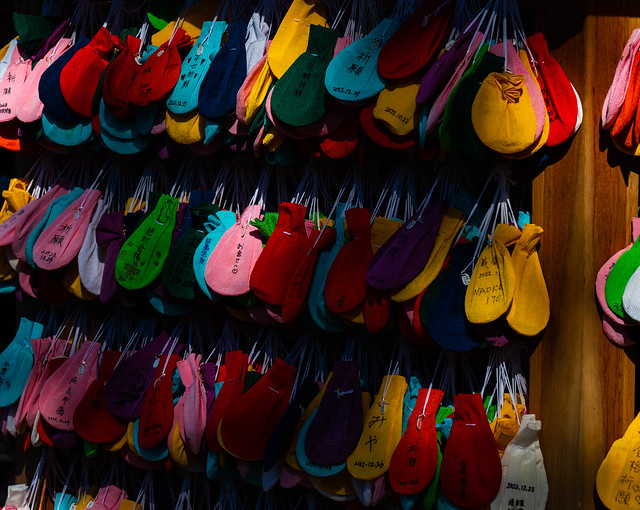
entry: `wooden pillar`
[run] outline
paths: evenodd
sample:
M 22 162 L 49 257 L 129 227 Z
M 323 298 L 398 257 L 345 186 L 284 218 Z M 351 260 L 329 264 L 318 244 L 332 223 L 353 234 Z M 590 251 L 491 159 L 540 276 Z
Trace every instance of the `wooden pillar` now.
M 537 6 L 537 28 L 546 34 L 552 54 L 562 66 L 582 98 L 584 113 L 583 125 L 566 156 L 536 179 L 533 188 L 533 221 L 545 229 L 540 255 L 551 298 L 552 311 L 550 324 L 532 356 L 530 379 L 531 391 L 530 408 L 542 421 L 541 443 L 549 480 L 549 509 L 582 509 L 599 508 L 595 488 L 596 472 L 613 441 L 620 437 L 635 415 L 635 348 L 622 349 L 609 342 L 603 334 L 594 292 L 595 277 L 602 264 L 617 251 L 630 243 L 630 219 L 637 215 L 639 158 L 624 157 L 610 145 L 609 134 L 600 130 L 602 105 L 623 48 L 633 28 L 639 27 L 640 4 L 634 0 L 564 0 L 540 0 Z

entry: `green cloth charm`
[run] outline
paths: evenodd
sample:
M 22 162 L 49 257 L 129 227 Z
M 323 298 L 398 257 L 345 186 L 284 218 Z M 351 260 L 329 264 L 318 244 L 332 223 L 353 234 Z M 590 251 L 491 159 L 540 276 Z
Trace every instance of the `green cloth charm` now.
M 271 99 L 271 108 L 273 115 L 283 122 L 294 127 L 306 126 L 322 118 L 326 112 L 324 78 L 327 67 L 332 58 L 338 35 L 334 30 L 316 25 L 310 25 L 309 40 L 306 52 L 299 56 L 274 87 Z
M 127 240 L 118 255 L 115 266 L 115 272 L 118 283 L 127 289 L 140 289 L 148 285 L 160 274 L 171 245 L 172 234 L 175 226 L 176 214 L 179 203 L 179 199 L 163 194 L 153 210 Z

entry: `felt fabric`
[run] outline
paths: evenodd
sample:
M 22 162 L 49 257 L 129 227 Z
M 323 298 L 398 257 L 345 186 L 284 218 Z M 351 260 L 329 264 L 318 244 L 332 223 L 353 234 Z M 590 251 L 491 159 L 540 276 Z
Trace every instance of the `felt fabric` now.
M 416 96 L 419 86 L 419 78 L 416 74 L 396 81 L 393 85 L 390 84 L 381 91 L 373 111 L 373 117 L 383 123 L 386 129 L 396 136 L 407 136 L 417 128 L 416 101 Z
M 223 417 L 226 416 L 227 411 L 232 402 L 236 401 L 243 393 L 248 364 L 248 354 L 243 354 L 242 351 L 232 351 L 225 354 L 225 379 L 209 414 L 205 436 L 208 449 L 214 453 L 220 452 L 220 445 L 218 439 L 218 431 L 219 425 Z
M 507 312 L 511 304 L 515 290 L 516 280 L 514 265 L 509 252 L 505 246 L 500 240 L 499 230 L 506 225 L 499 224 L 492 237 L 492 242 L 483 249 L 473 271 L 470 282 L 465 293 L 465 311 L 468 321 L 477 324 L 484 324 L 496 320 Z
M 427 102 L 433 101 L 448 83 L 458 67 L 465 58 L 468 51 L 473 52 L 471 45 L 477 24 L 466 26 L 451 45 L 447 44 L 443 53 L 440 54 L 432 65 L 428 67 L 427 71 L 423 77 L 418 91 L 416 97 L 416 103 L 421 104 Z
M 637 140 L 634 140 L 634 127 L 638 103 L 637 94 L 640 87 L 640 83 L 638 71 L 640 70 L 640 55 L 637 51 L 634 56 L 630 70 L 629 80 L 622 105 L 618 114 L 614 122 L 611 126 L 611 136 L 614 138 L 619 138 L 627 149 L 637 146 Z
M 246 69 L 246 50 L 244 44 L 244 38 L 246 31 L 246 24 L 238 21 L 230 24 L 226 42 L 214 58 L 204 78 L 199 92 L 198 103 L 198 108 L 202 114 L 209 118 L 218 118 L 233 112 L 236 105 L 238 92 L 247 76 Z
M 325 300 L 327 308 L 334 313 L 350 312 L 363 303 L 366 297 L 366 274 L 367 266 L 373 255 L 370 240 L 370 211 L 365 208 L 352 208 L 345 211 L 345 217 L 352 241 L 345 243 L 336 256 L 327 274 L 325 285 Z
M 166 129 L 166 133 L 176 142 L 183 145 L 188 145 L 197 143 L 205 140 L 206 132 L 206 118 L 196 110 L 189 113 L 181 114 L 172 113 L 170 110 L 166 110 L 166 117 L 165 121 Z
M 388 148 L 402 150 L 415 146 L 415 139 L 411 136 L 398 136 L 391 133 L 386 129 L 382 123 L 373 118 L 373 111 L 376 105 L 372 105 L 361 108 L 360 119 L 361 125 L 366 135 L 377 144 Z
M 38 368 L 35 371 L 32 367 L 23 390 L 19 398 L 15 414 L 15 422 L 17 430 L 24 430 L 27 425 L 27 416 L 29 409 L 30 402 L 35 398 L 34 391 L 46 364 L 45 357 L 47 356 L 51 342 L 50 338 L 37 338 L 30 341 L 33 354 L 33 366 Z
M 308 240 L 309 248 L 307 252 L 307 256 L 299 263 L 288 285 L 284 300 L 282 307 L 282 317 L 283 323 L 287 324 L 292 322 L 300 315 L 301 315 L 306 307 L 309 291 L 320 251 L 325 250 L 335 241 L 335 231 L 331 229 L 323 230 L 313 230 Z
M 621 254 L 619 258 L 612 267 L 606 280 L 605 289 L 605 296 L 608 307 L 616 316 L 622 319 L 627 318 L 622 301 L 625 289 L 630 279 L 636 271 L 638 266 L 635 255 L 640 249 L 640 243 L 636 240 L 631 248 Z
M 602 116 L 601 120 L 603 128 L 608 129 L 613 125 L 623 105 L 631 76 L 632 65 L 640 45 L 640 29 L 635 29 L 632 32 L 624 48 L 617 66 L 612 83 L 608 91 L 603 105 Z M 534 47 L 531 51 L 544 52 L 544 48 L 543 41 L 534 37 L 533 43 Z
M 51 271 L 67 265 L 79 252 L 87 232 L 94 211 L 101 196 L 101 192 L 96 189 L 86 189 L 82 195 L 64 209 L 42 232 L 33 246 L 34 263 L 40 268 Z
M 248 123 L 247 116 L 247 105 L 249 97 L 256 83 L 266 64 L 267 59 L 266 54 L 247 72 L 247 75 L 236 95 L 236 116 L 239 122 L 245 125 Z
M 326 305 L 324 294 L 327 274 L 335 258 L 345 242 L 345 231 L 343 217 L 345 203 L 339 203 L 336 207 L 336 217 L 341 219 L 336 224 L 336 239 L 331 248 L 320 253 L 318 259 L 309 292 L 308 303 L 308 309 L 313 320 L 318 327 L 326 331 L 332 331 L 337 332 L 345 330 L 345 326 L 338 316 L 329 311 Z
M 386 82 L 378 70 L 378 59 L 385 42 L 394 35 L 400 26 L 398 22 L 392 19 L 385 18 L 367 35 L 345 47 L 332 59 L 327 68 L 324 82 L 328 93 L 338 100 L 349 103 L 358 103 L 375 96 L 386 86 Z
M 515 273 L 515 285 L 513 299 L 506 318 L 511 328 L 517 332 L 526 336 L 534 336 L 542 331 L 547 325 L 550 315 L 550 304 L 548 292 L 540 264 L 536 248 L 543 231 L 541 227 L 531 224 L 527 224 L 522 231 L 522 235 L 516 244 L 511 255 Z
M 100 289 L 100 299 L 102 303 L 108 302 L 115 296 L 117 289 L 117 282 L 115 276 L 115 265 L 117 258 L 125 239 L 125 235 L 123 229 L 123 221 L 124 213 L 121 211 L 115 211 L 103 215 L 98 224 L 95 231 L 96 241 L 100 249 L 105 249 L 103 276 Z
M 116 417 L 132 421 L 140 416 L 145 394 L 154 381 L 155 369 L 154 363 L 160 358 L 170 341 L 169 337 L 165 332 L 161 332 L 156 338 L 126 359 L 121 362 L 109 377 L 105 384 L 104 394 L 107 407 Z
M 240 296 L 250 291 L 250 280 L 253 269 L 262 250 L 262 243 L 257 228 L 249 224 L 253 220 L 261 216 L 260 206 L 255 205 L 247 207 L 236 224 L 226 230 L 213 250 L 207 262 L 205 273 L 205 279 L 207 284 L 212 291 L 225 296 Z
M 455 415 L 452 429 L 443 454 L 440 477 L 440 485 L 444 496 L 452 503 L 465 508 L 473 508 L 488 504 L 493 500 L 499 491 L 502 473 L 500 459 L 495 441 L 491 432 L 480 394 L 459 394 L 454 397 Z
M 464 222 L 464 217 L 462 212 L 450 207 L 447 207 L 435 239 L 433 248 L 424 267 L 416 277 L 403 287 L 391 294 L 391 299 L 397 302 L 402 302 L 407 301 L 416 297 L 428 287 L 439 274 L 445 262 L 447 256 L 456 237 Z
M 52 201 L 50 203 L 44 216 L 31 228 L 30 232 L 26 234 L 27 239 L 23 246 L 19 245 L 14 248 L 14 251 L 20 260 L 35 268 L 34 255 L 33 251 L 35 243 L 39 240 L 41 234 L 68 206 L 76 201 L 85 192 L 82 188 L 76 187 L 66 194 L 62 193 Z M 21 257 L 24 252 L 24 259 Z
M 84 287 L 80 278 L 77 260 L 77 258 L 71 261 L 66 267 L 61 281 L 62 286 L 66 289 L 69 294 L 81 300 L 90 301 L 98 298 L 98 294 L 93 294 Z
M 346 463 L 345 461 L 336 464 L 324 465 L 320 465 L 313 462 L 308 459 L 305 448 L 306 440 L 309 428 L 317 416 L 318 410 L 316 409 L 309 418 L 302 426 L 298 435 L 296 447 L 296 454 L 297 460 L 301 468 L 309 475 L 316 478 L 323 478 L 329 476 L 333 476 L 341 472 L 345 471 Z
M 0 77 L 4 77 L 6 73 L 7 69 L 11 62 L 19 42 L 19 38 L 15 38 L 11 39 L 11 41 L 0 50 Z
M 163 443 L 170 431 L 173 420 L 174 406 L 166 404 L 172 400 L 172 382 L 169 374 L 173 373 L 180 358 L 177 354 L 171 354 L 167 361 L 167 355 L 163 354 L 157 360 L 153 383 L 145 394 L 142 404 L 138 426 L 137 441 L 140 448 L 144 450 L 149 450 Z
M 178 49 L 190 43 L 190 38 L 183 28 L 178 28 L 173 39 L 164 43 L 151 55 L 147 59 L 134 77 L 129 90 L 129 102 L 139 106 L 145 106 L 162 99 L 176 84 L 180 76 L 181 68 L 181 60 Z
M 425 266 L 433 248 L 439 228 L 446 210 L 445 202 L 433 196 L 422 212 L 418 210 L 411 219 L 393 234 L 373 256 L 367 269 L 367 282 L 374 288 L 382 290 L 390 290 L 402 287 L 413 280 L 422 270 Z
M 205 276 L 205 270 L 207 262 L 213 250 L 225 232 L 234 225 L 237 219 L 235 213 L 228 211 L 219 211 L 214 215 L 209 216 L 203 226 L 208 232 L 197 247 L 194 253 L 193 260 L 193 270 L 196 281 L 201 291 L 210 299 L 214 297 L 206 283 Z
M 60 87 L 60 74 L 62 70 L 76 53 L 89 44 L 89 38 L 83 36 L 75 42 L 73 46 L 66 51 L 42 73 L 38 87 L 38 93 L 42 102 L 47 109 L 54 113 L 56 117 L 67 123 L 74 123 L 78 121 L 78 116 L 69 106 L 65 100 Z
M 42 116 L 42 127 L 44 136 L 53 143 L 65 147 L 75 147 L 84 144 L 90 140 L 93 133 L 93 129 L 90 119 L 80 117 L 76 120 L 68 122 L 62 119 L 45 105 Z
M 85 117 L 90 117 L 96 112 L 92 110 L 92 103 L 102 74 L 106 69 L 110 61 L 115 48 L 121 49 L 125 45 L 118 37 L 112 36 L 105 27 L 101 27 L 90 41 L 73 55 L 60 71 L 60 90 L 65 101 L 76 114 Z
M 288 406 L 287 409 L 278 423 L 266 446 L 263 461 L 263 470 L 269 470 L 277 466 L 279 470 L 283 469 L 276 464 L 278 464 L 280 457 L 284 455 L 291 439 L 294 435 L 296 431 L 296 426 L 301 416 L 301 410 L 304 410 L 318 393 L 318 385 L 312 377 L 306 377 L 296 392 L 295 397 Z
M 98 378 L 91 382 L 77 406 L 73 416 L 73 422 L 76 433 L 85 440 L 97 443 L 106 443 L 114 441 L 122 437 L 126 430 L 125 424 L 114 416 L 108 409 L 104 400 L 104 386 L 107 379 L 113 372 L 122 354 L 116 351 L 104 350 L 98 369 Z
M 440 0 L 427 0 L 419 6 L 396 33 L 383 45 L 378 61 L 378 70 L 385 79 L 399 79 L 404 78 L 418 71 L 428 64 L 440 49 L 442 41 L 446 37 L 454 7 L 453 3 Z
M 266 50 L 268 45 L 268 37 L 270 30 L 270 26 L 266 23 L 264 15 L 254 11 L 246 27 L 245 41 L 246 63 L 246 70 L 247 74 L 251 71 L 266 54 Z
M 201 450 L 201 446 L 207 423 L 207 410 L 205 390 L 200 375 L 200 367 L 202 360 L 202 356 L 191 353 L 185 359 L 178 362 L 177 367 L 182 381 L 185 387 L 185 391 L 182 395 L 180 405 L 176 406 L 178 413 L 176 417 L 179 425 L 180 434 L 186 446 L 192 453 L 197 455 Z
M 638 436 L 640 432 L 640 415 L 637 415 L 628 427 L 623 436 L 615 441 L 607 453 L 598 470 L 596 478 L 595 485 L 599 498 L 606 507 L 617 510 L 630 507 L 623 500 L 617 500 L 620 490 L 624 494 L 629 492 L 629 480 L 634 477 L 633 469 L 638 445 Z
M 366 296 L 363 309 L 363 319 L 368 332 L 373 333 L 381 331 L 388 323 L 391 312 L 391 304 L 390 293 L 387 291 L 383 291 L 370 287 L 367 283 Z
M 30 320 L 25 317 L 22 317 L 14 338 L 0 354 L 0 369 L 2 380 L 0 388 L 0 406 L 5 407 L 10 406 L 18 401 L 29 379 L 34 360 L 34 352 L 30 341 L 41 336 L 44 328 L 42 324 Z
M 87 341 L 83 343 L 75 353 L 65 360 L 59 368 L 48 380 L 42 388 L 42 396 L 39 402 L 40 418 L 59 430 L 70 431 L 75 430 L 73 419 L 75 411 L 82 399 L 89 386 L 98 377 L 98 357 L 100 353 L 101 343 Z
M 549 137 L 546 144 L 551 148 L 562 143 L 573 135 L 578 115 L 578 101 L 572 89 L 572 85 L 558 62 L 550 55 L 547 43 L 542 33 L 539 32 L 527 38 L 527 44 L 537 64 L 536 68 L 538 72 L 537 79 L 544 98 L 547 112 L 550 120 Z
M 318 382 L 319 390 L 315 396 L 308 405 L 304 409 L 297 424 L 295 432 L 290 441 L 284 458 L 287 466 L 292 469 L 298 471 L 302 471 L 303 469 L 297 459 L 299 438 L 302 428 L 318 408 L 326 392 L 327 386 L 333 375 L 331 371 L 323 385 Z
M 322 4 L 307 0 L 293 0 L 280 24 L 267 53 L 267 61 L 270 69 L 276 78 L 280 79 L 295 61 L 307 48 L 307 43 L 311 29 L 313 26 L 327 27 L 327 20 L 326 9 Z
M 131 118 L 133 114 L 133 109 L 128 97 L 128 92 L 135 76 L 139 72 L 140 65 L 136 59 L 138 53 L 142 44 L 139 38 L 129 35 L 126 37 L 126 43 L 110 64 L 106 69 L 104 75 L 102 90 L 103 101 L 108 111 L 121 120 L 127 120 Z M 101 121 L 103 116 L 101 113 Z
M 522 75 L 524 78 L 524 84 L 529 96 L 535 119 L 536 129 L 534 139 L 534 143 L 538 143 L 542 135 L 547 115 L 545 103 L 541 90 L 528 62 L 528 54 L 523 50 L 522 57 L 511 41 L 509 41 L 506 48 L 507 60 L 507 69 L 512 74 Z M 490 52 L 497 56 L 504 56 L 505 51 L 504 47 L 504 43 L 497 43 L 491 47 Z
M 472 111 L 472 119 L 474 130 L 479 139 L 488 147 L 502 154 L 510 154 L 522 152 L 536 142 L 537 125 L 528 89 L 525 82 L 525 77 L 520 74 L 498 73 L 491 73 L 484 80 L 473 102 Z
M 179 239 L 169 253 L 163 266 L 162 279 L 165 289 L 174 296 L 181 299 L 193 300 L 196 296 L 197 283 L 194 271 L 194 257 L 196 250 L 206 235 L 204 224 L 208 217 L 217 213 L 220 209 L 213 204 L 203 203 L 192 209 L 191 214 L 192 224 Z
M 443 395 L 442 391 L 435 389 L 421 388 L 407 424 L 407 428 L 392 456 L 389 471 L 389 482 L 394 492 L 405 495 L 417 494 L 425 489 L 436 473 L 438 462 L 438 449 L 435 418 Z
M 286 410 L 295 380 L 296 369 L 277 358 L 260 380 L 245 393 L 231 404 L 221 421 L 218 430 L 218 438 L 228 452 L 237 457 L 247 460 L 261 460 L 264 456 L 266 445 L 280 419 Z M 248 411 L 254 416 L 256 420 L 246 420 Z
M 162 194 L 155 207 L 131 236 L 127 239 L 119 253 L 115 265 L 115 272 L 118 283 L 127 289 L 140 289 L 150 284 L 161 272 L 171 244 L 171 238 L 176 222 L 176 215 L 179 203 L 178 199 Z
M 14 203 L 17 206 L 25 201 L 25 197 L 29 201 L 0 223 L 0 246 L 11 245 L 12 252 L 20 259 L 24 260 L 24 244 L 32 226 L 38 223 L 46 213 L 48 207 L 51 202 L 63 194 L 69 192 L 70 184 L 67 180 L 62 180 L 37 200 L 29 200 L 27 194 Z M 10 200 L 5 202 L 8 208 L 10 203 L 15 200 L 12 196 Z M 0 213 L 0 218 L 7 215 Z
M 472 107 L 483 80 L 492 72 L 498 73 L 502 71 L 504 63 L 502 59 L 488 52 L 488 48 L 483 45 L 474 63 L 468 68 L 451 94 L 444 110 L 439 130 L 439 143 L 444 150 L 456 149 L 471 159 L 484 159 L 488 152 L 484 144 L 480 141 L 475 132 L 472 120 Z
M 317 121 L 323 117 L 326 112 L 325 99 L 325 90 L 323 85 L 326 69 L 333 56 L 333 52 L 338 36 L 335 30 L 312 24 L 309 28 L 309 36 L 307 48 L 291 65 L 286 72 L 274 85 L 271 101 L 271 108 L 273 115 L 286 124 L 296 127 L 307 125 Z
M 539 442 L 537 435 L 541 428 L 541 422 L 535 419 L 535 415 L 526 414 L 523 418 L 516 436 L 508 446 L 502 458 L 503 475 L 499 494 L 491 504 L 492 510 L 496 509 L 507 508 L 510 500 L 518 499 L 528 508 L 545 509 L 548 495 L 548 485 L 547 478 Z M 530 488 L 525 492 L 521 487 Z
M 305 228 L 306 206 L 287 202 L 279 204 L 278 219 L 274 230 L 259 256 L 251 273 L 250 281 L 251 291 L 260 299 L 266 303 L 282 306 L 285 300 L 288 286 L 292 279 L 297 268 L 307 255 L 310 248 L 308 237 Z M 286 259 L 286 264 L 280 263 Z
M 15 118 L 25 95 L 27 88 L 25 83 L 31 73 L 32 63 L 30 59 L 23 58 L 20 54 L 20 48 L 18 45 L 13 52 L 11 61 L 0 81 L 0 104 L 2 104 L 2 108 L 0 108 L 0 122 L 7 122 Z
M 310 461 L 321 466 L 344 463 L 349 455 L 355 450 L 363 430 L 363 423 L 362 394 L 360 382 L 360 364 L 355 361 L 338 361 L 334 364 L 332 379 L 326 384 L 326 389 L 315 416 L 309 426 L 304 445 L 305 453 Z
M 19 210 L 33 200 L 33 198 L 27 189 L 30 181 L 26 179 L 12 178 L 9 182 L 8 188 L 2 191 L 2 195 L 4 201 L 0 210 L 0 224 L 8 219 Z
M 245 123 L 249 125 L 260 117 L 261 108 L 263 108 L 266 98 L 276 79 L 269 66 L 268 58 L 267 59 L 258 74 L 247 98 L 245 110 Z M 262 120 L 264 120 L 264 112 L 262 109 Z M 252 135 L 250 129 L 249 135 Z
M 203 28 L 198 39 L 182 63 L 180 76 L 173 90 L 166 103 L 169 111 L 176 114 L 187 114 L 198 108 L 198 99 L 203 81 L 211 63 L 220 49 L 223 36 L 227 28 L 227 23 L 223 21 L 208 21 L 203 24 Z
M 87 291 L 96 296 L 100 295 L 101 288 L 104 275 L 104 262 L 106 249 L 100 249 L 96 241 L 96 229 L 105 211 L 105 204 L 103 199 L 100 199 L 97 205 L 83 242 L 78 254 L 77 259 L 78 275 L 82 285 Z
M 26 419 L 27 425 L 33 429 L 35 426 L 37 416 L 39 419 L 39 400 L 42 388 L 48 379 L 59 367 L 66 358 L 65 351 L 67 344 L 63 341 L 56 341 L 49 353 L 49 347 L 51 347 L 51 339 L 44 339 L 45 345 L 41 348 L 46 348 L 49 355 L 48 359 L 45 357 L 46 362 L 41 366 L 41 370 L 35 371 L 33 384 L 31 392 L 27 400 L 23 402 L 23 406 L 26 411 Z M 30 380 L 27 384 L 31 384 Z
M 439 345 L 449 350 L 463 352 L 477 348 L 480 344 L 481 340 L 466 320 L 466 317 L 460 305 L 464 298 L 467 289 L 460 275 L 465 269 L 473 255 L 475 245 L 471 243 L 459 243 L 452 249 L 450 266 L 437 277 L 431 285 L 421 304 L 419 313 L 421 321 L 425 325 L 430 338 Z
M 383 379 L 380 390 L 368 412 L 364 421 L 364 430 L 354 451 L 349 455 L 346 466 L 353 477 L 362 480 L 373 480 L 383 475 L 388 471 L 391 458 L 401 438 L 402 432 L 402 410 L 403 398 L 407 388 L 407 383 L 404 377 L 397 375 L 386 375 Z
M 108 109 L 104 100 L 100 100 L 99 109 L 100 133 L 102 140 L 109 148 L 120 153 L 126 153 L 131 151 L 126 147 L 118 147 L 118 145 L 124 145 L 128 142 L 141 144 L 151 132 L 158 109 L 158 105 L 155 104 L 144 107 L 131 107 L 132 113 L 131 117 L 127 119 L 120 119 Z
M 311 482 L 316 490 L 322 495 L 334 501 L 343 502 L 351 501 L 357 499 L 357 496 L 352 482 L 352 478 L 346 470 L 343 471 L 335 475 L 327 477 L 310 477 Z

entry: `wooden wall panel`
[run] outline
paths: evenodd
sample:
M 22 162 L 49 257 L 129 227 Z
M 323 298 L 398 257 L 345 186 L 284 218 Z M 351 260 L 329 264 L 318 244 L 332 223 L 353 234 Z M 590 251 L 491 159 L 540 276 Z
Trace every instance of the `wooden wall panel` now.
M 604 337 L 594 294 L 594 282 L 597 271 L 610 256 L 630 242 L 630 219 L 638 213 L 638 174 L 628 172 L 629 165 L 640 166 L 609 147 L 608 134 L 600 131 L 600 115 L 603 102 L 622 50 L 632 29 L 640 24 L 629 14 L 640 9 L 636 2 L 611 1 L 608 7 L 614 11 L 604 12 L 601 0 L 553 2 L 544 0 L 538 4 L 537 27 L 547 35 L 553 55 L 561 64 L 582 98 L 584 109 L 583 125 L 566 156 L 535 179 L 533 190 L 533 221 L 545 229 L 541 250 L 541 260 L 551 296 L 552 315 L 549 326 L 531 358 L 531 410 L 542 419 L 541 441 L 549 479 L 549 509 L 570 508 L 597 508 L 594 483 L 597 470 L 612 442 L 621 436 L 635 415 L 635 348 L 624 350 L 612 344 Z

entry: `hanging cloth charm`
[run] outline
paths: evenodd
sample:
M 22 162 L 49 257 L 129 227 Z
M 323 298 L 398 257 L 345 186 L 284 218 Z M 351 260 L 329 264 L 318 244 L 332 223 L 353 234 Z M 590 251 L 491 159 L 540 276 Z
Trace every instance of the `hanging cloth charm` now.
M 399 79 L 404 78 L 422 69 L 440 49 L 448 28 L 455 3 L 448 0 L 426 0 L 420 6 L 383 46 L 378 61 L 378 70 L 385 79 Z
M 420 388 L 413 410 L 408 421 L 406 429 L 392 457 L 389 469 L 389 479 L 391 487 L 396 493 L 406 495 L 417 494 L 423 490 L 435 476 L 438 462 L 438 450 L 435 417 L 443 396 L 443 391 L 429 388 Z
M 76 257 L 82 245 L 98 202 L 102 195 L 98 189 L 86 189 L 80 197 L 66 207 L 64 211 L 51 222 L 42 232 L 33 246 L 34 262 L 39 268 L 51 271 L 62 267 L 70 263 L 72 259 Z
M 327 385 L 316 415 L 313 419 L 307 433 L 304 449 L 310 461 L 323 466 L 342 463 L 346 461 L 348 456 L 354 451 L 362 434 L 363 426 L 362 392 L 360 381 L 360 364 L 356 361 L 337 361 L 334 366 L 333 374 Z
M 310 32 L 312 26 L 327 27 L 325 7 L 321 4 L 312 2 L 308 0 L 293 0 L 280 24 L 267 53 L 267 61 L 269 68 L 275 77 L 280 79 L 307 47 Z
M 333 52 L 338 36 L 334 30 L 316 25 L 310 25 L 309 30 L 309 37 L 307 49 L 292 64 L 281 78 L 274 85 L 270 104 L 273 115 L 289 126 L 297 127 L 309 125 L 321 119 L 326 114 L 325 97 L 325 90 L 323 85 L 326 69 L 333 56 Z
M 407 388 L 407 383 L 404 377 L 399 375 L 386 375 L 383 380 L 380 389 L 364 421 L 364 429 L 357 446 L 353 453 L 348 457 L 347 468 L 353 477 L 363 480 L 373 480 L 385 474 L 389 469 L 391 458 L 402 436 L 402 414 L 403 398 Z
M 455 415 L 452 429 L 443 454 L 440 477 L 440 484 L 444 496 L 452 503 L 465 508 L 479 507 L 490 503 L 498 493 L 502 476 L 502 469 L 497 447 L 490 429 L 480 394 L 462 394 L 454 396 Z
M 509 252 L 501 240 L 501 234 L 509 227 L 500 223 L 492 235 L 492 241 L 483 250 L 473 271 L 465 296 L 465 313 L 470 322 L 478 324 L 484 324 L 496 320 L 507 312 L 512 302 L 515 289 L 515 269 Z
M 182 64 L 179 78 L 170 96 L 167 100 L 167 109 L 173 113 L 178 114 L 190 113 L 198 107 L 198 99 L 203 81 L 212 62 L 220 49 L 223 36 L 227 29 L 227 22 L 215 20 L 207 21 L 202 25 L 202 30 L 198 39 L 190 50 Z
M 118 283 L 127 289 L 140 289 L 150 284 L 161 273 L 164 262 L 168 254 L 175 225 L 179 200 L 168 195 L 162 195 L 155 207 L 151 212 L 125 242 L 118 255 L 115 266 L 115 272 Z

